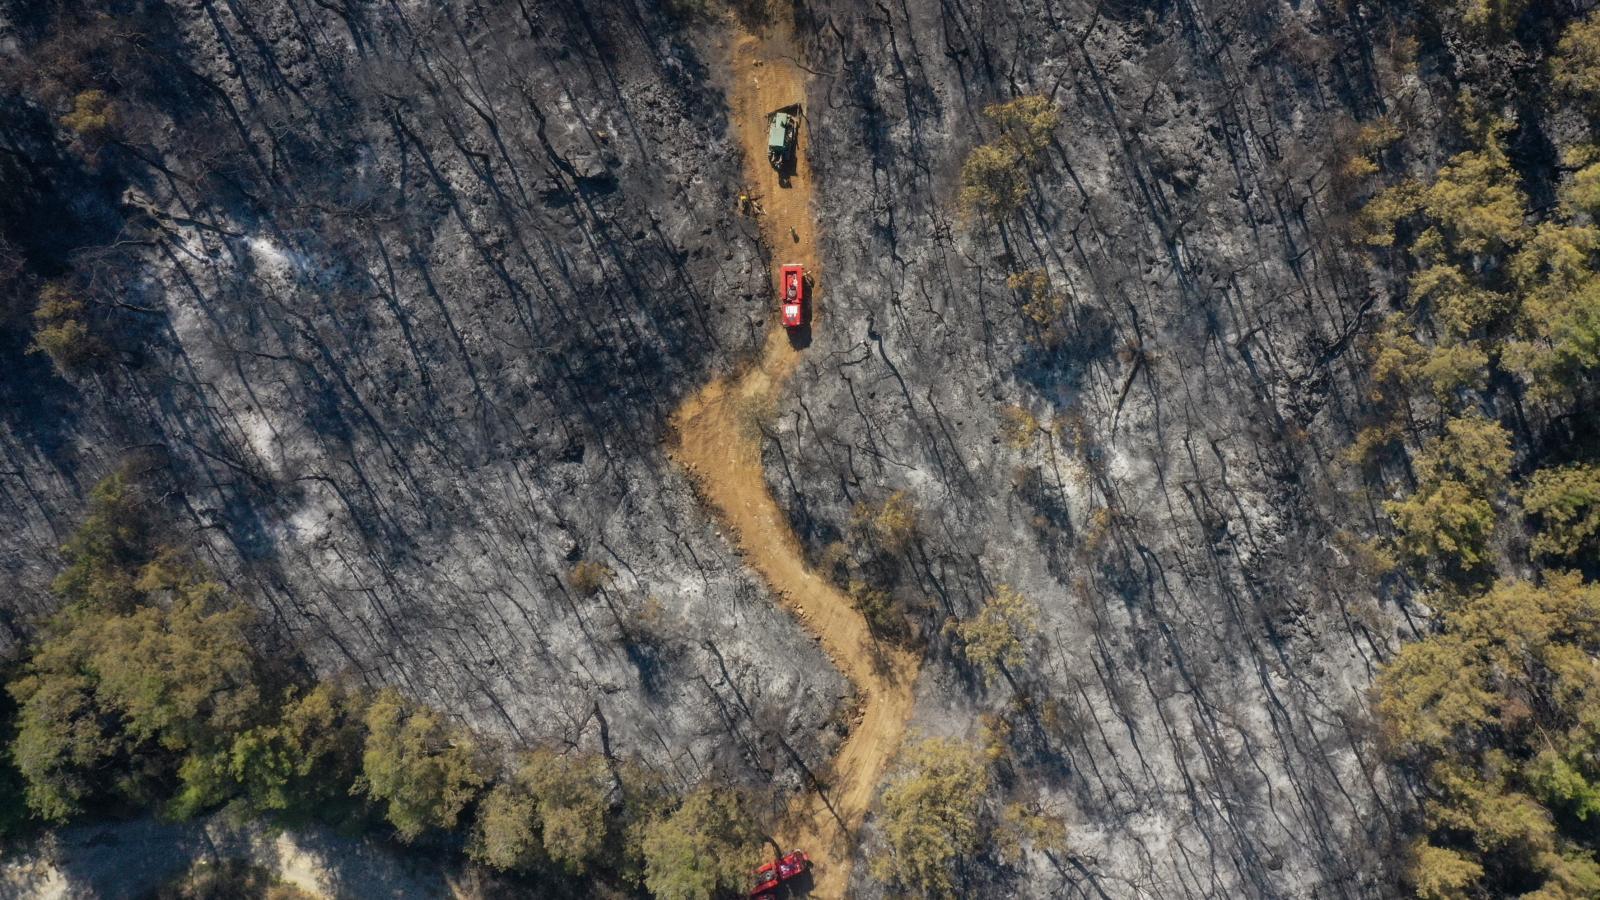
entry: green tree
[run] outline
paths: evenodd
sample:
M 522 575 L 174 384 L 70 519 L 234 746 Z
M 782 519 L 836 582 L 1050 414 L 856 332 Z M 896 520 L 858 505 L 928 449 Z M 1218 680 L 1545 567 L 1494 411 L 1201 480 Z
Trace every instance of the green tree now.
M 91 489 L 86 517 L 62 548 L 66 566 L 52 583 L 52 590 L 67 604 L 126 611 L 142 598 L 134 583 L 140 568 L 154 557 L 156 551 L 150 536 L 151 527 L 138 491 L 120 470 L 104 479 Z
M 878 638 L 904 642 L 911 637 L 913 630 L 907 611 L 902 604 L 897 603 L 889 591 L 873 585 L 864 579 L 850 579 L 847 589 L 853 608 L 861 613 L 873 635 Z
M 1460 852 L 1430 845 L 1423 841 L 1414 847 L 1410 868 L 1410 878 L 1420 900 L 1467 900 L 1477 895 L 1473 889 L 1480 881 L 1484 874 L 1482 865 Z
M 1000 585 L 993 596 L 987 599 L 976 616 L 955 624 L 954 631 L 963 643 L 963 652 L 967 659 L 982 670 L 987 679 L 997 679 L 1008 669 L 1022 665 L 1027 659 L 1029 647 L 1039 630 L 1039 610 L 1034 602 L 1007 585 Z
M 1444 434 L 1428 443 L 1414 461 L 1419 485 L 1411 497 L 1383 504 L 1398 530 L 1398 546 L 1417 564 L 1439 563 L 1448 571 L 1470 572 L 1488 563 L 1488 542 L 1497 522 L 1492 500 L 1504 485 L 1513 456 L 1509 435 L 1501 425 L 1476 414 L 1449 420 Z
M 1594 547 L 1596 534 L 1600 534 L 1600 465 L 1571 465 L 1535 471 L 1523 495 L 1523 505 L 1526 512 L 1539 517 L 1542 526 L 1532 543 L 1533 552 L 1540 554 L 1571 557 Z
M 1041 156 L 1060 122 L 1060 110 L 1046 96 L 1028 95 L 1004 103 L 994 104 L 985 108 L 985 115 L 998 127 L 1000 134 L 996 140 L 974 147 L 963 165 L 961 199 L 964 206 L 995 220 L 1008 218 L 1020 210 L 1028 195 L 1030 173 L 1038 168 Z
M 1423 810 L 1428 832 L 1413 859 L 1412 878 L 1422 896 L 1503 896 L 1543 884 L 1543 896 L 1593 896 L 1600 887 L 1600 868 L 1595 865 L 1596 834 L 1588 822 L 1600 805 L 1600 670 L 1592 662 L 1600 650 L 1600 587 L 1584 583 L 1578 574 L 1549 574 L 1542 585 L 1505 580 L 1483 595 L 1463 601 L 1438 598 L 1443 614 L 1439 632 L 1402 648 L 1376 679 L 1376 709 L 1390 748 L 1426 773 L 1427 792 Z
M 525 754 L 518 777 L 537 799 L 536 809 L 542 833 L 543 846 L 550 859 L 574 876 L 582 876 L 600 858 L 607 836 L 607 817 L 612 781 L 604 760 L 599 756 L 582 753 L 560 754 L 541 748 Z
M 385 815 L 403 841 L 411 841 L 430 828 L 453 829 L 462 810 L 476 798 L 486 779 L 478 750 L 468 733 L 448 726 L 437 711 L 410 703 L 391 688 L 378 693 L 365 713 L 367 736 L 362 757 L 362 776 L 357 786 L 374 800 L 384 805 Z
M 1442 232 L 1452 250 L 1464 254 L 1485 253 L 1514 246 L 1524 238 L 1524 218 L 1526 214 L 1526 198 L 1518 185 L 1518 177 L 1491 128 L 1481 149 L 1465 151 L 1456 155 L 1441 168 L 1434 181 L 1421 195 L 1422 209 Z
M 1033 327 L 1029 334 L 1030 341 L 1047 350 L 1057 347 L 1067 338 L 1067 332 L 1063 319 L 1067 306 L 1067 295 L 1052 284 L 1046 271 L 1041 268 L 1009 275 L 1006 284 L 1022 298 L 1022 314 Z
M 276 721 L 242 731 L 233 741 L 226 756 L 224 774 L 240 791 L 248 807 L 255 811 L 284 813 L 291 821 L 313 818 L 337 822 L 347 820 L 353 813 L 350 787 L 359 775 L 365 731 L 362 719 L 364 698 L 360 693 L 347 692 L 334 682 L 324 682 L 286 700 Z
M 1414 462 L 1419 481 L 1430 484 L 1454 479 L 1475 492 L 1490 493 L 1504 487 L 1514 457 L 1510 434 L 1498 423 L 1475 413 L 1448 420 L 1441 436 L 1429 442 Z
M 760 835 L 741 805 L 738 794 L 704 783 L 688 795 L 676 811 L 653 821 L 644 828 L 642 846 L 645 862 L 645 885 L 653 896 L 662 900 L 706 900 L 744 888 L 752 865 L 760 858 Z
M 882 796 L 881 823 L 888 851 L 874 858 L 871 871 L 879 880 L 900 886 L 919 896 L 935 898 L 957 896 L 960 885 L 959 868 L 979 854 L 986 845 L 985 808 L 991 783 L 991 773 L 980 749 L 950 737 L 919 740 L 904 751 L 899 770 Z
M 1570 181 L 1560 191 L 1563 212 L 1569 215 L 1576 213 L 1585 213 L 1593 217 L 1600 209 L 1600 162 L 1595 161 L 1595 148 L 1591 145 L 1586 145 L 1576 152 L 1569 151 L 1564 157 L 1564 162 L 1575 169 Z
M 1509 367 L 1523 376 L 1529 383 L 1535 396 L 1545 399 L 1556 398 L 1569 393 L 1600 367 L 1600 279 L 1591 279 L 1578 288 L 1568 291 L 1542 291 L 1527 297 L 1524 303 L 1520 339 L 1508 345 L 1505 354 Z
M 128 612 L 82 605 L 69 607 L 55 618 L 18 679 L 8 687 L 21 707 L 12 754 L 27 785 L 28 804 L 43 818 L 59 822 L 76 813 L 87 799 L 110 792 L 137 801 L 149 800 L 174 769 L 188 789 L 212 771 L 198 761 L 215 757 L 237 731 L 253 722 L 262 712 L 257 661 L 245 632 L 249 611 L 224 604 L 219 586 L 205 580 L 168 553 L 145 565 L 133 585 L 149 602 Z
M 903 552 L 913 544 L 918 534 L 918 510 L 911 496 L 905 491 L 894 491 L 877 507 L 863 502 L 856 505 L 852 512 L 852 526 L 859 531 L 864 530 L 886 550 L 893 553 Z
M 1396 224 L 1417 213 L 1421 207 L 1422 186 L 1415 181 L 1404 181 L 1381 191 L 1363 206 L 1357 221 L 1358 235 L 1362 242 L 1371 246 L 1388 247 L 1394 245 Z
M 1061 111 L 1048 97 L 1041 95 L 1025 95 L 1006 102 L 985 107 L 985 114 L 1001 131 L 1001 141 L 1013 150 L 1019 159 L 1030 166 L 1034 165 L 1043 151 L 1048 148 L 1054 132 L 1060 125 Z
M 1466 335 L 1479 331 L 1505 315 L 1513 306 L 1513 298 L 1503 293 L 1484 289 L 1457 264 L 1437 263 L 1418 272 L 1411 278 L 1410 293 L 1412 303 L 1427 304 L 1436 319 L 1456 335 Z
M 1549 62 L 1556 86 L 1564 96 L 1594 111 L 1600 111 L 1600 15 L 1592 14 L 1574 22 L 1567 27 L 1557 45 L 1556 52 Z
M 1021 166 L 1015 151 L 1006 145 L 985 144 L 975 147 L 963 164 L 961 172 L 961 200 L 964 206 L 995 220 L 1002 220 L 1017 214 L 1026 200 L 1029 192 L 1028 171 Z
M 30 350 L 46 354 L 60 374 L 70 375 L 81 371 L 104 352 L 103 344 L 90 332 L 85 304 L 65 283 L 51 282 L 42 288 L 33 315 L 35 330 Z
M 72 109 L 60 117 L 60 124 L 82 138 L 101 142 L 108 138 L 115 126 L 118 118 L 116 107 L 111 99 L 103 90 L 90 89 L 79 92 L 73 99 Z
M 1496 34 L 1511 30 L 1527 5 L 1527 0 L 1442 0 L 1442 4 L 1468 28 L 1481 33 Z
M 486 795 L 478 808 L 473 836 L 467 847 L 468 854 L 479 862 L 498 869 L 512 871 L 530 871 L 543 862 L 544 858 L 538 827 L 538 817 L 535 800 L 522 784 L 514 780 L 496 784 Z

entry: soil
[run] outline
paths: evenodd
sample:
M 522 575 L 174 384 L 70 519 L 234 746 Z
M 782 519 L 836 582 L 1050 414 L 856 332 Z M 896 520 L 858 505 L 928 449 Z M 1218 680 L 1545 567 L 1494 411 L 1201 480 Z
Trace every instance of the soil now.
M 844 744 L 814 788 L 795 798 L 777 837 L 783 847 L 804 849 L 813 859 L 816 898 L 842 897 L 847 889 L 855 835 L 869 807 L 874 788 L 898 746 L 912 710 L 912 689 L 919 667 L 915 654 L 877 642 L 847 596 L 810 568 L 762 473 L 759 418 L 772 406 L 805 350 L 805 337 L 787 333 L 777 321 L 777 302 L 774 298 L 771 327 L 761 358 L 734 379 L 718 378 L 688 399 L 674 415 L 675 457 L 693 475 L 705 498 L 731 533 L 738 550 L 849 679 L 857 694 L 859 713 Z M 745 158 L 745 175 L 764 237 L 774 255 L 772 297 L 777 298 L 777 265 L 800 261 L 812 280 L 811 324 L 826 328 L 824 274 L 815 239 L 812 172 L 807 157 L 808 128 L 802 114 L 794 173 L 784 180 L 766 161 L 767 113 L 805 100 L 805 73 L 782 49 L 789 44 L 776 27 L 759 37 L 741 29 L 730 47 L 733 77 L 729 96 Z

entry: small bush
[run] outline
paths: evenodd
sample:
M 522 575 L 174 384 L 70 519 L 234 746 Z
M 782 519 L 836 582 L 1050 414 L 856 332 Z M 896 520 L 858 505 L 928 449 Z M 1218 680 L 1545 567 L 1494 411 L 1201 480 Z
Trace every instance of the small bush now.
M 94 359 L 102 354 L 104 349 L 87 324 L 86 309 L 82 300 L 72 295 L 66 286 L 57 282 L 45 286 L 40 292 L 38 303 L 33 315 L 35 326 L 34 339 L 29 351 L 46 353 L 60 374 L 69 375 L 82 371 Z
M 573 566 L 568 574 L 568 584 L 582 597 L 592 597 L 608 585 L 615 573 L 611 568 L 602 562 L 590 560 L 582 560 Z
M 1057 347 L 1065 340 L 1067 333 L 1063 319 L 1066 309 L 1067 296 L 1052 285 L 1046 272 L 1042 268 L 1009 275 L 1007 283 L 1012 290 L 1017 291 L 1023 300 L 1022 310 L 1024 317 L 1035 327 L 1029 336 L 1029 340 L 1046 349 Z
M 80 92 L 74 97 L 73 108 L 59 119 L 60 124 L 82 138 L 96 141 L 105 139 L 113 130 L 117 122 L 117 111 L 113 102 L 103 90 L 91 89 Z
M 896 601 L 888 591 L 872 586 L 860 579 L 851 580 L 848 591 L 853 607 L 866 619 L 870 632 L 878 638 L 898 642 L 905 642 L 912 635 L 912 626 L 905 607 Z
M 910 547 L 918 535 L 918 512 L 912 499 L 906 491 L 895 491 L 877 508 L 865 503 L 858 503 L 852 513 L 852 526 L 859 530 L 864 530 L 885 550 L 892 553 L 899 553 Z
M 1000 409 L 1001 434 L 1008 446 L 1018 450 L 1023 450 L 1031 448 L 1041 432 L 1041 427 L 1037 418 L 1027 409 L 1018 405 L 1008 404 Z

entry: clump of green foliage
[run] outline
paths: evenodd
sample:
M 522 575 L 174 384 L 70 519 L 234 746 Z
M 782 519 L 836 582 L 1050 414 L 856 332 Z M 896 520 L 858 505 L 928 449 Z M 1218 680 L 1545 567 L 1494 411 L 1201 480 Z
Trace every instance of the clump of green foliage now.
M 1027 336 L 1030 342 L 1043 349 L 1055 349 L 1065 341 L 1068 333 L 1064 317 L 1067 307 L 1067 295 L 1052 283 L 1046 271 L 1041 268 L 1011 274 L 1007 280 L 1008 287 L 1017 293 L 1022 302 L 1021 310 L 1025 319 L 1031 326 Z
M 142 536 L 134 512 L 138 502 L 120 474 L 97 486 L 88 520 L 66 547 L 70 564 L 55 584 L 66 605 L 45 627 L 42 638 L 8 689 L 19 706 L 11 755 L 24 780 L 29 808 L 46 821 L 65 821 L 90 802 L 112 800 L 141 805 L 159 801 L 175 783 L 183 789 L 173 801 L 181 811 L 184 793 L 195 790 L 237 733 L 257 723 L 263 704 L 260 667 L 247 636 L 248 612 L 225 602 L 222 589 L 173 551 L 157 549 Z
M 1529 0 L 1435 0 L 1433 5 L 1473 33 L 1486 37 L 1498 36 L 1514 28 L 1518 19 L 1526 8 Z
M 1543 527 L 1533 540 L 1532 551 L 1550 556 L 1571 557 L 1595 550 L 1595 539 L 1600 533 L 1600 465 L 1579 464 L 1540 470 L 1533 475 L 1523 495 L 1523 505 L 1526 512 L 1542 519 Z
M 1428 443 L 1414 461 L 1419 487 L 1409 498 L 1384 503 L 1398 530 L 1400 549 L 1421 565 L 1435 560 L 1451 571 L 1470 571 L 1488 564 L 1488 543 L 1497 519 L 1492 500 L 1505 483 L 1513 457 L 1509 433 L 1497 423 L 1473 414 L 1448 421 L 1444 434 Z
M 1068 844 L 1065 821 L 1041 807 L 1036 797 L 1026 802 L 1004 802 L 999 774 L 1009 765 L 1003 741 L 1008 728 L 1002 720 L 989 720 L 978 742 L 954 738 L 925 738 L 903 747 L 882 798 L 877 820 L 887 851 L 873 857 L 871 869 L 873 876 L 909 896 L 940 898 L 960 896 L 964 886 L 963 874 L 987 855 L 1017 861 L 1029 850 L 1048 853 L 1063 852 Z
M 384 808 L 385 815 L 403 841 L 412 841 L 430 828 L 453 829 L 461 812 L 476 798 L 487 780 L 486 762 L 469 734 L 448 725 L 439 714 L 429 708 L 406 701 L 397 691 L 386 689 L 378 693 L 367 709 L 365 721 L 367 732 L 362 757 L 361 789 Z
M 959 884 L 958 867 L 980 854 L 991 831 L 984 811 L 993 779 L 988 761 L 976 746 L 955 739 L 931 738 L 914 743 L 902 753 L 901 764 L 882 797 L 881 823 L 888 852 L 873 859 L 872 872 L 877 879 L 900 886 L 914 895 L 935 898 L 957 896 Z
M 707 900 L 738 891 L 746 886 L 749 873 L 760 858 L 761 835 L 750 820 L 738 793 L 706 784 L 691 791 L 671 814 L 654 820 L 644 827 L 642 844 L 645 863 L 645 884 L 651 895 L 662 900 Z
M 64 375 L 71 375 L 82 371 L 104 352 L 104 347 L 89 329 L 85 304 L 64 283 L 52 282 L 41 289 L 33 316 L 35 328 L 30 350 L 46 354 L 57 370 Z
M 857 503 L 852 512 L 852 527 L 869 535 L 885 549 L 892 553 L 903 552 L 912 546 L 919 534 L 919 513 L 911 496 L 906 491 L 894 491 L 879 505 Z
M 974 147 L 963 165 L 961 175 L 961 202 L 967 208 L 996 221 L 1011 217 L 1020 210 L 1029 193 L 1031 173 L 1038 169 L 1042 155 L 1060 121 L 1060 110 L 1048 98 L 1041 95 L 1026 95 L 1007 102 L 986 106 L 985 115 L 1001 132 L 995 140 Z
M 476 832 L 469 851 L 477 860 L 501 869 L 528 871 L 547 861 L 574 876 L 582 876 L 601 861 L 612 824 L 609 797 L 615 782 L 599 757 L 582 753 L 558 754 L 545 748 L 523 754 L 520 766 L 510 779 L 502 780 L 487 795 L 478 816 Z
M 71 109 L 60 117 L 60 125 L 83 138 L 103 141 L 115 128 L 118 116 L 114 103 L 105 91 L 96 88 L 81 91 L 73 97 Z
M 993 680 L 1004 676 L 1008 669 L 1022 665 L 1026 661 L 1031 644 L 1039 631 L 1039 609 L 1035 603 L 1008 585 L 1000 585 L 975 616 L 953 624 L 953 631 L 960 638 L 965 657 L 983 672 L 986 678 Z
M 1600 896 L 1600 844 L 1592 823 L 1600 808 L 1600 588 L 1578 573 L 1541 568 L 1544 562 L 1586 563 L 1600 531 L 1600 464 L 1585 441 L 1571 441 L 1565 421 L 1583 421 L 1600 373 L 1600 231 L 1591 218 L 1600 208 L 1600 148 L 1586 143 L 1563 148 L 1570 175 L 1553 209 L 1531 210 L 1502 142 L 1510 123 L 1479 115 L 1469 95 L 1463 104 L 1471 147 L 1455 155 L 1430 179 L 1407 180 L 1378 194 L 1362 215 L 1369 244 L 1396 247 L 1414 265 L 1405 309 L 1387 318 L 1366 345 L 1372 423 L 1358 435 L 1348 457 L 1367 463 L 1394 461 L 1400 446 L 1413 445 L 1411 491 L 1383 505 L 1394 526 L 1394 555 L 1423 586 L 1437 616 L 1436 629 L 1403 649 L 1380 673 L 1373 698 L 1388 750 L 1423 774 L 1423 828 L 1410 853 L 1407 877 L 1418 896 L 1433 900 L 1512 895 L 1555 898 Z M 1558 95 L 1593 115 L 1600 110 L 1600 16 L 1592 15 L 1568 27 L 1551 65 Z M 1522 3 L 1473 2 L 1451 4 L 1471 27 L 1506 28 L 1521 13 Z M 1489 414 L 1514 406 L 1519 432 L 1545 438 L 1515 445 L 1513 433 Z M 1533 571 L 1527 579 L 1496 577 L 1508 568 Z M 1571 455 L 1554 465 L 1539 456 L 1552 450 Z M 1527 476 L 1514 483 L 1512 464 L 1520 459 Z M 1525 526 L 1533 533 L 1525 546 L 1514 533 Z
M 1560 39 L 1550 67 L 1554 82 L 1566 99 L 1576 102 L 1590 112 L 1600 112 L 1600 57 L 1600 18 L 1590 16 L 1570 24 Z
M 162 522 L 130 477 L 118 472 L 96 486 L 83 522 L 63 548 L 65 567 L 52 586 L 62 602 L 7 688 L 15 707 L 0 705 L 10 766 L 0 766 L 0 835 L 15 832 L 27 815 L 51 824 L 98 811 L 154 811 L 180 819 L 220 809 L 288 824 L 318 820 L 348 828 L 386 822 L 405 843 L 463 829 L 467 854 L 489 866 L 567 885 L 601 882 L 634 892 L 648 880 L 657 896 L 710 897 L 742 885 L 758 835 L 737 793 L 707 781 L 677 804 L 656 777 L 636 765 L 581 751 L 525 750 L 501 773 L 494 748 L 438 711 L 387 688 L 373 693 L 333 681 L 303 682 L 259 656 L 252 615 L 179 551 L 161 544 Z
M 1418 765 L 1428 776 L 1423 810 L 1427 831 L 1414 852 L 1411 878 L 1422 897 L 1438 898 L 1501 895 L 1496 885 L 1520 884 L 1540 888 L 1539 896 L 1576 897 L 1600 894 L 1600 867 L 1591 817 L 1600 810 L 1600 671 L 1592 662 L 1600 650 L 1600 589 L 1572 573 L 1549 573 L 1542 584 L 1505 580 L 1484 594 L 1453 606 L 1447 597 L 1439 634 L 1404 647 L 1377 679 L 1377 710 L 1393 749 Z

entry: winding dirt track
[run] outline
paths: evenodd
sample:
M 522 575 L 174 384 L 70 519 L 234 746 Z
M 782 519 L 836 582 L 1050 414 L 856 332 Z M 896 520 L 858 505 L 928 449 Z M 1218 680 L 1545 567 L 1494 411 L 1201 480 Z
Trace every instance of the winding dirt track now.
M 773 299 L 773 323 L 760 360 L 735 380 L 718 378 L 686 401 L 673 416 L 677 443 L 673 455 L 694 477 L 704 496 L 733 535 L 737 548 L 786 606 L 818 639 L 831 660 L 851 680 L 860 702 L 859 715 L 838 754 L 819 777 L 822 787 L 796 796 L 776 837 L 786 849 L 799 846 L 813 856 L 816 898 L 841 898 L 846 894 L 855 835 L 872 799 L 873 789 L 900 742 L 911 707 L 918 660 L 913 654 L 876 642 L 849 599 L 806 565 L 799 545 L 769 491 L 763 475 L 758 435 L 743 424 L 742 409 L 764 409 L 792 372 L 801 355 L 778 322 Z M 761 209 L 761 231 L 774 256 L 772 297 L 778 297 L 776 264 L 802 262 L 819 289 L 825 283 L 812 219 L 812 177 L 806 153 L 810 130 L 802 119 L 796 172 L 785 188 L 766 160 L 767 112 L 806 100 L 804 72 L 782 50 L 789 45 L 775 30 L 761 39 L 737 26 L 731 52 L 730 103 L 744 154 L 745 177 Z M 813 307 L 811 317 L 819 328 L 826 322 Z

